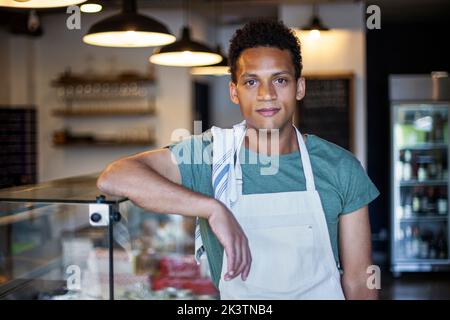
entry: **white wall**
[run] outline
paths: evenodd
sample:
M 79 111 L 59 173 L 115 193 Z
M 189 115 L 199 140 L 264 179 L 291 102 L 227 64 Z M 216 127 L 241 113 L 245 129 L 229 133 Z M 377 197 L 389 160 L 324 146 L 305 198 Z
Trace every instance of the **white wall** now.
M 38 163 L 39 181 L 43 181 L 99 171 L 112 161 L 123 156 L 147 150 L 147 147 L 104 147 L 100 148 L 88 147 L 53 147 L 52 142 L 53 130 L 62 128 L 66 122 L 75 131 L 84 131 L 94 128 L 99 132 L 131 127 L 156 126 L 157 147 L 169 144 L 172 131 L 177 128 L 192 129 L 191 112 L 191 80 L 187 68 L 163 67 L 156 67 L 157 88 L 156 95 L 157 118 L 141 117 L 118 119 L 91 119 L 65 120 L 51 116 L 51 109 L 63 106 L 57 97 L 56 89 L 50 86 L 51 82 L 69 66 L 73 72 L 80 73 L 92 67 L 95 72 L 106 73 L 113 68 L 117 71 L 132 69 L 146 72 L 149 65 L 148 58 L 152 52 L 153 48 L 105 48 L 87 45 L 82 42 L 82 37 L 93 23 L 116 12 L 109 12 L 94 15 L 82 14 L 81 30 L 67 30 L 66 25 L 67 15 L 62 14 L 48 15 L 42 20 L 44 31 L 43 37 L 31 39 L 26 37 L 8 35 L 11 55 L 10 64 L 11 72 L 8 78 L 11 84 L 9 101 L 13 104 L 34 103 L 38 106 Z M 153 16 L 163 22 L 177 37 L 182 26 L 182 11 L 156 11 L 146 12 L 142 9 L 142 13 Z M 191 20 L 193 38 L 202 39 L 206 36 L 206 24 L 195 14 Z
M 365 95 L 366 81 L 365 58 L 365 18 L 364 5 L 361 1 L 357 3 L 325 4 L 319 6 L 319 15 L 324 24 L 332 29 L 329 33 L 322 32 L 320 39 L 314 41 L 306 34 L 298 33 L 302 44 L 303 73 L 338 72 L 352 72 L 355 77 L 354 118 L 355 154 L 362 164 L 366 165 L 366 108 Z M 288 27 L 297 28 L 307 24 L 311 18 L 312 9 L 311 5 L 282 5 L 279 10 L 280 18 Z
M 232 103 L 229 94 L 229 88 L 230 76 L 221 76 L 219 77 L 213 77 L 211 81 L 212 85 L 212 99 L 211 103 L 212 107 L 211 113 L 212 123 L 217 126 L 222 127 L 229 127 L 243 120 L 243 118 L 239 106 Z M 233 25 L 220 28 L 218 32 L 218 38 L 223 50 L 224 54 L 228 55 L 229 42 L 235 31 L 244 25 Z

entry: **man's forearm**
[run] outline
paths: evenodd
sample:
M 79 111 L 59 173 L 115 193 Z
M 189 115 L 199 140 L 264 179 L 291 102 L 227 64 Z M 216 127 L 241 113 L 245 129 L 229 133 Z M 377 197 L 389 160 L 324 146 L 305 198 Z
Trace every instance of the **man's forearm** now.
M 367 274 L 365 274 L 360 277 L 348 277 L 344 274 L 341 281 L 345 297 L 348 300 L 374 300 L 378 299 L 378 289 L 372 289 L 367 286 Z
M 214 199 L 190 190 L 167 179 L 146 165 L 137 161 L 129 161 L 125 160 L 116 162 L 110 165 L 101 175 L 98 180 L 97 185 L 101 191 L 111 195 L 124 196 L 140 207 L 153 212 L 171 214 L 179 214 L 185 216 L 208 218 L 213 208 L 220 204 Z

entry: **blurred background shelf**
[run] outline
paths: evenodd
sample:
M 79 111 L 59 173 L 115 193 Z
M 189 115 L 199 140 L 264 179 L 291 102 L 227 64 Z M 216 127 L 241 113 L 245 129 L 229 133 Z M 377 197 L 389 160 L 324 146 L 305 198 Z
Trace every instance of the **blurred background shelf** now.
M 154 140 L 142 141 L 135 141 L 132 140 L 128 141 L 91 141 L 93 142 L 85 141 L 76 141 L 60 142 L 54 143 L 54 146 L 61 147 L 67 147 L 88 146 L 96 147 L 98 146 L 102 147 L 125 146 L 147 146 L 151 147 L 154 146 L 155 142 Z
M 153 116 L 157 113 L 153 110 L 134 110 L 130 109 L 108 110 L 72 110 L 58 109 L 54 109 L 52 112 L 53 115 L 59 117 L 72 117 L 95 116 L 99 116 L 97 117 L 106 116 L 124 116 L 145 115 Z

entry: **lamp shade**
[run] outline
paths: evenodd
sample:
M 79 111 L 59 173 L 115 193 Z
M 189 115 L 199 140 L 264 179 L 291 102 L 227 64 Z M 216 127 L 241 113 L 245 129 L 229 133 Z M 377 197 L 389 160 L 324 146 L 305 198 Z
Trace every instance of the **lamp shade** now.
M 216 76 L 229 75 L 230 73 L 229 71 L 228 58 L 224 56 L 220 47 L 219 45 L 216 50 L 217 53 L 221 55 L 222 59 L 222 61 L 218 63 L 212 65 L 193 67 L 190 72 L 193 75 L 212 75 Z
M 81 12 L 88 13 L 96 13 L 101 11 L 103 7 L 100 3 L 98 3 L 91 1 L 86 2 L 88 3 L 83 3 L 80 7 Z
M 154 19 L 137 13 L 134 0 L 130 2 L 124 1 L 123 12 L 104 19 L 92 25 L 88 32 L 83 38 L 83 42 L 93 45 L 111 47 L 138 47 L 159 46 L 174 42 L 176 39 L 163 24 Z
M 313 16 L 311 20 L 310 24 L 304 26 L 302 29 L 307 31 L 309 30 L 328 31 L 329 29 L 329 28 L 324 26 L 318 16 Z
M 59 1 L 51 0 L 0 0 L 0 7 L 23 8 L 48 8 L 65 7 L 82 3 L 88 0 L 57 0 Z
M 181 40 L 157 49 L 154 54 L 150 58 L 150 62 L 161 65 L 187 67 L 209 65 L 219 63 L 223 59 L 220 54 L 215 52 L 207 46 L 201 43 L 192 40 L 190 36 L 190 29 L 187 27 L 183 27 Z

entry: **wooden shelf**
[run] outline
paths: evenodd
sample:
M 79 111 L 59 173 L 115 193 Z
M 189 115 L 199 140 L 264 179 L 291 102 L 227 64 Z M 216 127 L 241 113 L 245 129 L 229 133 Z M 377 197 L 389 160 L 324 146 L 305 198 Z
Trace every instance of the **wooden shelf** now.
M 52 81 L 51 83 L 54 87 L 58 87 L 82 85 L 86 85 L 91 84 L 91 85 L 100 84 L 111 84 L 130 83 L 135 82 L 139 84 L 150 84 L 155 83 L 155 78 L 150 78 L 142 76 L 126 76 L 120 77 L 120 76 L 112 78 L 106 77 L 97 77 L 87 78 L 76 76 L 72 76 L 74 77 L 69 77 L 57 79 Z
M 87 110 L 80 110 L 76 111 L 60 109 L 56 109 L 52 111 L 53 116 L 64 117 L 73 117 L 96 116 L 122 116 L 145 115 L 155 115 L 157 112 L 150 110 L 133 110 L 127 109 L 110 111 L 92 110 L 93 111 Z
M 54 146 L 61 147 L 76 147 L 80 146 L 81 147 L 110 147 L 139 146 L 146 146 L 151 147 L 155 144 L 155 140 L 141 141 L 137 140 L 123 141 L 97 141 L 74 141 L 62 142 L 54 143 Z

